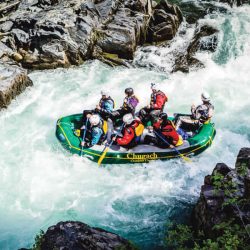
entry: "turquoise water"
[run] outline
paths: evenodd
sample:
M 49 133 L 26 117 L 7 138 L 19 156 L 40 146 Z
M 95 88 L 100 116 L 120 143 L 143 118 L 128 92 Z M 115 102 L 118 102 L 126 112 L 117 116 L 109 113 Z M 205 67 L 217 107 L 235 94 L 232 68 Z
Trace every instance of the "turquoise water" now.
M 206 65 L 205 69 L 184 74 L 179 72 L 171 75 L 168 73 L 172 66 L 171 53 L 176 50 L 181 51 L 186 44 L 186 39 L 191 39 L 195 27 L 182 26 L 186 31 L 185 36 L 181 32 L 176 38 L 176 42 L 168 48 L 160 49 L 157 55 L 152 52 L 148 54 L 138 50 L 135 62 L 141 60 L 143 65 L 151 67 L 129 69 L 121 67 L 112 68 L 97 61 L 89 62 L 80 67 L 36 72 L 29 74 L 35 85 L 16 98 L 7 109 L 0 112 L 0 135 L 2 139 L 0 146 L 1 161 L 0 168 L 0 249 L 14 249 L 31 246 L 37 233 L 62 220 L 79 220 L 91 225 L 107 229 L 117 233 L 135 242 L 143 249 L 159 249 L 163 243 L 164 233 L 167 228 L 166 223 L 174 220 L 183 221 L 197 199 L 204 177 L 212 171 L 217 162 L 224 162 L 233 167 L 238 152 L 241 147 L 250 147 L 250 98 L 249 60 L 250 52 L 250 6 L 244 6 L 240 8 L 228 9 L 227 13 L 212 13 L 199 22 L 212 25 L 220 30 L 218 51 L 214 54 L 200 53 L 196 56 Z M 139 164 L 123 166 L 112 165 L 102 168 L 86 159 L 71 155 L 62 148 L 55 137 L 55 123 L 59 117 L 78 112 L 95 106 L 101 89 L 110 89 L 118 107 L 122 103 L 123 89 L 132 85 L 140 100 L 140 107 L 148 103 L 150 93 L 149 84 L 153 81 L 159 82 L 161 87 L 170 96 L 165 110 L 170 114 L 177 112 L 189 112 L 191 103 L 199 103 L 200 93 L 204 90 L 210 92 L 216 111 L 214 119 L 217 130 L 217 135 L 212 146 L 201 155 L 193 159 L 191 164 L 178 160 L 163 162 L 158 161 L 147 164 Z

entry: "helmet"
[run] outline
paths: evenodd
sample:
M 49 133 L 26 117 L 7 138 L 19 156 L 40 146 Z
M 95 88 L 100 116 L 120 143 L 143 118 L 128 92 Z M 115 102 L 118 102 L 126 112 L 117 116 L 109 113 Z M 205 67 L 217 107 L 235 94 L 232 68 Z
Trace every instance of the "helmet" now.
M 126 88 L 125 91 L 126 94 L 130 96 L 134 93 L 133 88 Z
M 99 124 L 100 120 L 100 119 L 99 115 L 94 114 L 94 115 L 91 116 L 89 120 L 90 124 L 94 126 Z
M 103 96 L 109 97 L 110 95 L 109 96 L 109 91 L 105 90 L 102 90 L 101 93 L 101 95 L 105 95 Z
M 159 116 L 159 118 L 165 120 L 163 119 L 168 119 L 168 117 L 167 113 L 161 113 Z
M 132 123 L 134 119 L 132 114 L 130 113 L 126 114 L 123 116 L 123 122 L 126 124 L 131 124 Z
M 158 84 L 156 83 L 151 83 L 151 89 L 154 90 L 158 90 L 159 88 Z
M 201 95 L 201 97 L 202 101 L 207 102 L 211 101 L 210 100 L 210 97 L 208 93 L 207 92 L 203 92 Z

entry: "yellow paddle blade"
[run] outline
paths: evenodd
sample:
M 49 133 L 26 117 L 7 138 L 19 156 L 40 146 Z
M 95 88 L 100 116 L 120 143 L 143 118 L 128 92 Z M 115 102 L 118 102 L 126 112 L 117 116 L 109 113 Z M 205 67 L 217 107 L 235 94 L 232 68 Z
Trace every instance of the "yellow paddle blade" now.
M 98 161 L 98 165 L 100 166 L 103 160 L 104 159 L 109 148 L 107 147 L 103 152 Z
M 185 156 L 181 154 L 180 155 L 184 160 L 188 162 L 192 162 L 192 160 L 188 157 Z

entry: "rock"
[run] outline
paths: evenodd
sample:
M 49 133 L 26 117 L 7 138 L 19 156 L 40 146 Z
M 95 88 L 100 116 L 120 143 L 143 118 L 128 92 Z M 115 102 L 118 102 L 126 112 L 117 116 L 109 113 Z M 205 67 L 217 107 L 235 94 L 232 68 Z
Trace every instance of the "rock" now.
M 222 163 L 217 163 L 215 168 L 214 169 L 212 173 L 212 176 L 216 174 L 217 173 L 221 174 L 221 175 L 225 176 L 230 172 L 231 172 L 232 169 L 227 166 L 226 164 Z
M 174 62 L 173 72 L 179 71 L 186 72 L 184 73 L 189 72 L 190 68 L 196 69 L 198 68 L 202 68 L 204 67 L 203 63 L 194 57 L 196 52 L 205 50 L 209 52 L 213 52 L 216 50 L 218 41 L 217 36 L 218 30 L 212 27 L 205 25 L 204 26 L 198 27 L 195 32 L 194 36 L 189 45 L 187 48 L 187 52 L 176 57 L 175 64 Z
M 2 22 L 4 23 L 0 24 L 0 32 L 6 33 L 4 32 L 9 32 L 13 26 L 13 22 L 11 21 L 5 21 L 7 22 Z
M 32 81 L 31 80 L 27 75 L 27 71 L 23 69 L 19 66 L 13 61 L 8 60 L 4 62 L 2 58 L 2 62 L 0 59 L 0 109 L 3 108 L 7 107 L 7 106 L 11 101 L 13 99 L 18 95 L 23 92 L 25 88 L 32 85 Z
M 205 237 L 216 237 L 213 227 L 218 224 L 229 221 L 233 219 L 241 224 L 242 219 L 245 224 L 250 224 L 250 172 L 249 170 L 250 148 L 242 148 L 239 153 L 237 159 L 235 169 L 231 169 L 226 165 L 222 163 L 218 163 L 213 171 L 212 176 L 205 176 L 204 184 L 201 189 L 200 197 L 194 209 L 192 217 L 193 225 L 196 232 L 201 231 L 205 233 Z M 220 173 L 222 177 L 216 179 L 215 178 Z M 242 171 L 243 168 L 246 171 Z
M 78 250 L 101 249 L 105 250 L 112 249 L 126 249 L 130 250 L 135 249 L 128 241 L 117 235 L 104 230 L 99 228 L 93 228 L 81 222 L 73 221 L 68 221 L 64 222 L 60 222 L 54 226 L 49 227 L 47 231 L 43 237 L 41 246 L 41 250 L 56 249 L 73 249 Z
M 71 0 L 67 1 L 55 0 L 22 0 L 16 12 L 12 13 L 3 23 L 0 23 L 0 30 L 4 31 L 9 33 L 4 43 L 22 56 L 22 58 L 17 58 L 25 68 L 32 69 L 41 69 L 61 67 L 67 67 L 71 65 L 79 65 L 84 61 L 90 59 L 101 58 L 106 62 L 110 64 L 111 60 L 108 59 L 95 53 L 95 47 L 100 48 L 103 53 L 117 55 L 118 60 L 116 60 L 118 64 L 127 64 L 125 60 L 131 60 L 138 45 L 143 45 L 148 39 L 148 24 L 151 13 L 157 19 L 154 23 L 151 18 L 150 28 L 154 29 L 151 40 L 155 42 L 171 39 L 176 33 L 182 18 L 180 10 L 177 6 L 168 4 L 167 2 L 163 1 L 155 6 L 155 10 L 153 10 L 149 0 L 127 0 L 123 1 L 113 0 Z M 23 49 L 26 53 L 19 53 Z
M 180 25 L 183 20 L 182 14 L 179 8 L 175 5 L 170 5 L 167 1 L 163 0 L 161 0 L 155 7 L 152 18 L 150 20 L 149 24 L 147 41 L 150 42 L 159 42 L 173 39 Z

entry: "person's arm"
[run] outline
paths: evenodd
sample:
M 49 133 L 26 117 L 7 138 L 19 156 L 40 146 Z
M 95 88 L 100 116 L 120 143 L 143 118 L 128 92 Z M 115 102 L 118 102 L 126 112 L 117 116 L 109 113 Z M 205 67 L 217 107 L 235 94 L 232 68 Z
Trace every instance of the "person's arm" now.
M 208 119 L 209 119 L 213 116 L 214 112 L 214 108 L 215 107 L 211 106 L 208 111 Z

